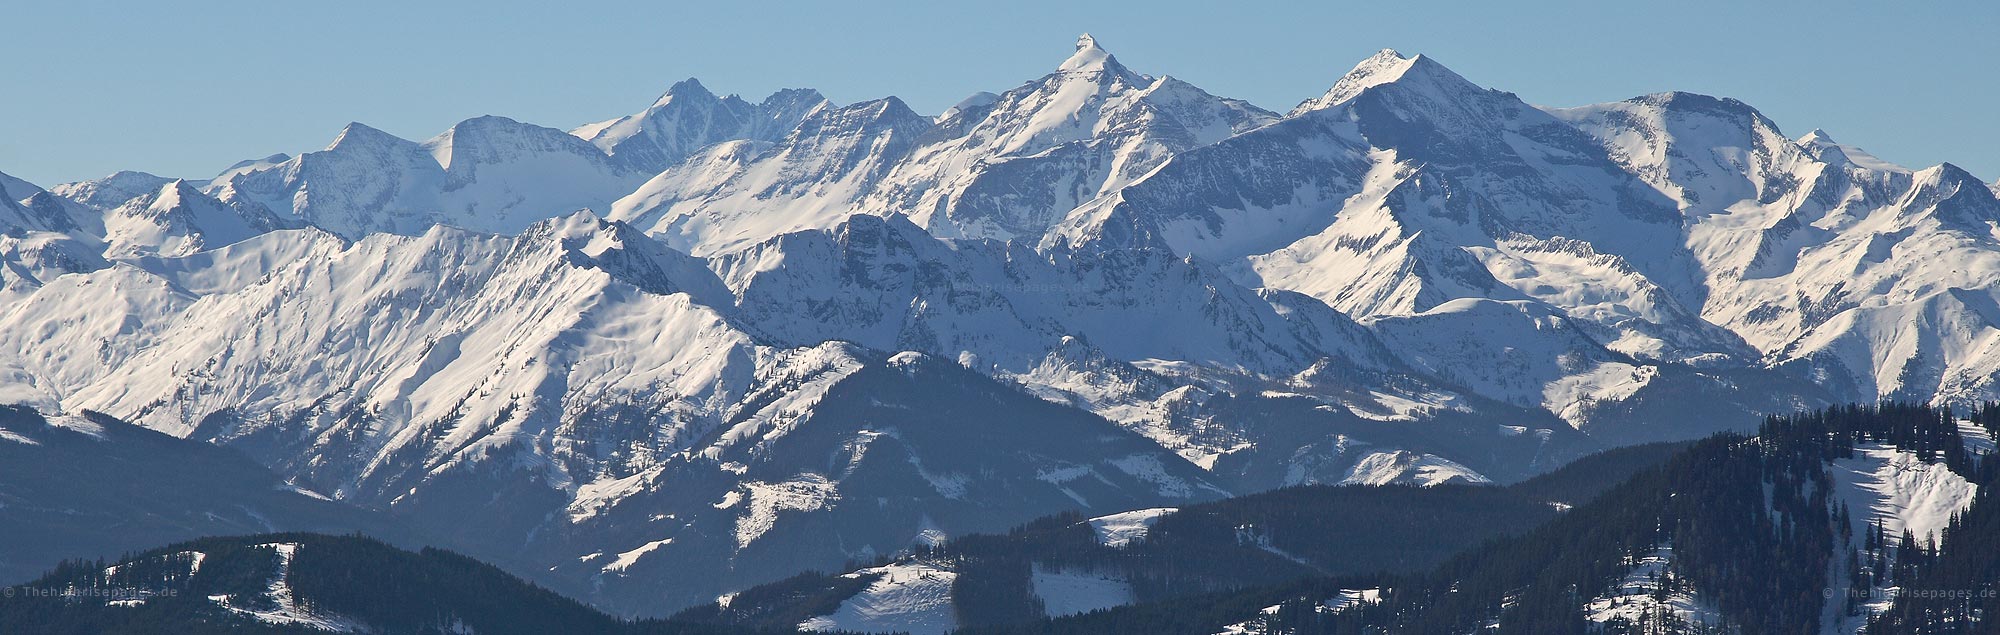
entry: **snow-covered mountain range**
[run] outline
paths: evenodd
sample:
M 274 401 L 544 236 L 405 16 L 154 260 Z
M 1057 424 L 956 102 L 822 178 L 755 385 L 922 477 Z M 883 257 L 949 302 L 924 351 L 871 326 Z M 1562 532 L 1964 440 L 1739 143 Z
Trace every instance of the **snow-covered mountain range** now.
M 1106 514 L 1299 484 L 1516 481 L 1598 447 L 1751 427 L 1760 413 L 1885 397 L 1957 405 L 2000 396 L 2000 203 L 1992 186 L 1949 164 L 1916 171 L 1889 164 L 1817 131 L 1794 139 L 1742 102 L 1677 92 L 1569 109 L 1542 108 L 1463 78 L 1431 58 L 1382 51 L 1284 115 L 1129 68 L 1086 35 L 1052 73 L 927 116 L 892 97 L 840 106 L 809 90 L 784 90 L 755 103 L 684 80 L 640 113 L 562 131 L 495 116 L 473 118 L 421 143 L 351 123 L 324 149 L 243 161 L 204 181 L 126 172 L 46 189 L 0 174 L 0 399 L 53 414 L 95 411 L 174 435 L 237 447 L 314 492 L 391 513 L 622 613 L 660 613 L 795 572 L 970 531 L 990 531 L 1071 506 Z M 698 579 L 673 574 L 693 565 L 729 573 Z

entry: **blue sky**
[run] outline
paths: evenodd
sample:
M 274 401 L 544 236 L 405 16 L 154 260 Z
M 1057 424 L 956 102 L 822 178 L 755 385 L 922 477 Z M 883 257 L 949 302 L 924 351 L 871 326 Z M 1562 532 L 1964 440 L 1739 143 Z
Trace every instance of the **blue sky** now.
M 239 159 L 322 148 L 348 121 L 361 121 L 407 138 L 424 139 L 467 117 L 491 113 L 560 128 L 638 111 L 674 81 L 694 75 L 717 92 L 759 97 L 781 87 L 814 87 L 841 103 L 892 95 L 933 114 L 976 90 L 1000 91 L 1053 69 L 1085 30 L 1137 71 L 1178 76 L 1209 90 L 1281 111 L 1322 91 L 1355 62 L 1384 47 L 1429 55 L 1479 84 L 1515 92 L 1531 103 L 1568 106 L 1676 89 L 1739 98 L 1759 108 L 1793 137 L 1823 127 L 1837 139 L 1914 168 L 1949 161 L 1990 180 L 2000 176 L 2000 117 L 1995 117 L 1998 3 L 1699 2 L 1369 3 L 1071 2 L 567 2 L 306 2 L 214 0 L 194 3 L 72 1 L 6 8 L 10 30 L 0 43 L 6 98 L 0 100 L 0 170 L 45 185 L 134 168 L 170 176 L 206 177 Z

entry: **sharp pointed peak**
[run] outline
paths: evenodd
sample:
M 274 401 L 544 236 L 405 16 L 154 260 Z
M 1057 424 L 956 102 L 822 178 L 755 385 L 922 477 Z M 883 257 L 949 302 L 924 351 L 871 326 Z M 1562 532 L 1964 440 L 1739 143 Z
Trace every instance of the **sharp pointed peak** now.
M 186 205 L 191 201 L 206 197 L 194 185 L 183 179 L 173 179 L 160 187 L 151 198 L 147 205 L 148 209 L 159 211 L 167 211 Z
M 695 99 L 703 101 L 715 100 L 720 99 L 696 78 L 690 77 L 672 84 L 654 103 L 653 107 L 660 107 L 672 102 L 677 98 L 684 99 Z
M 359 122 L 349 122 L 325 149 L 331 150 L 349 143 L 373 143 L 387 141 L 409 143 L 409 141 Z
M 378 129 L 357 121 L 352 121 L 342 127 L 341 135 L 351 134 L 388 134 Z
M 1086 32 L 1077 38 L 1075 52 L 1058 67 L 1059 72 L 1089 73 L 1110 70 L 1122 70 L 1122 67 L 1111 53 L 1103 48 L 1094 37 Z
M 1817 128 L 1796 140 L 1797 144 L 1805 149 L 1809 155 L 1823 162 L 1844 166 L 1857 167 L 1877 171 L 1908 174 L 1934 171 L 1947 166 L 1934 166 L 1928 170 L 1916 171 L 1881 159 L 1860 148 L 1837 142 L 1823 130 Z
M 1358 63 L 1344 75 L 1323 95 L 1303 103 L 1292 112 L 1297 113 L 1325 108 L 1344 103 L 1375 87 L 1392 84 L 1420 83 L 1451 91 L 1481 89 L 1477 86 L 1425 54 L 1406 55 L 1394 49 L 1385 48 Z
M 1919 178 L 1932 181 L 1939 184 L 1969 183 L 1985 185 L 1983 181 L 1968 171 L 1950 162 L 1944 162 L 1916 172 Z

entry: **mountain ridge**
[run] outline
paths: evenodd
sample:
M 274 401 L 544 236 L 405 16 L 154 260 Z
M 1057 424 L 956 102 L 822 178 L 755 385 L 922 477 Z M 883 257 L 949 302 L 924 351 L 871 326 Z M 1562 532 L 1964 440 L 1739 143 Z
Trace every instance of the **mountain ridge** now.
M 283 476 L 327 484 L 330 497 L 435 523 L 484 517 L 490 528 L 457 533 L 476 554 L 527 552 L 536 581 L 585 591 L 616 611 L 665 610 L 796 572 L 783 567 L 897 550 L 918 536 L 971 531 L 1112 499 L 1148 505 L 1306 484 L 1518 481 L 1602 447 L 1748 429 L 1766 413 L 1888 398 L 1963 406 L 2000 397 L 2000 202 L 1991 186 L 1955 167 L 1896 169 L 1818 132 L 1794 139 L 1741 101 L 1672 92 L 1571 109 L 1542 109 L 1470 81 L 1429 56 L 1380 52 L 1286 115 L 1131 69 L 1088 35 L 1051 72 L 927 117 L 893 97 L 837 106 L 810 89 L 783 90 L 755 104 L 683 81 L 636 115 L 564 130 L 487 115 L 420 142 L 350 123 L 324 149 L 240 162 L 205 183 L 130 173 L 48 189 L 0 178 L 0 306 L 0 399 L 56 414 L 95 410 L 172 435 L 241 449 Z M 901 417 L 892 405 L 944 387 L 994 403 L 994 420 L 1061 420 L 1067 455 L 1024 451 L 975 473 L 938 462 L 952 451 L 824 413 Z M 993 516 L 928 517 L 903 511 L 964 502 L 951 493 L 982 492 Z M 882 519 L 851 518 L 854 491 L 888 491 Z M 731 570 L 709 581 L 673 576 L 668 561 Z M 807 437 L 854 453 L 843 457 L 787 449 Z M 764 536 L 797 536 L 796 551 L 770 549 Z M 609 525 L 604 513 L 641 519 L 632 529 Z

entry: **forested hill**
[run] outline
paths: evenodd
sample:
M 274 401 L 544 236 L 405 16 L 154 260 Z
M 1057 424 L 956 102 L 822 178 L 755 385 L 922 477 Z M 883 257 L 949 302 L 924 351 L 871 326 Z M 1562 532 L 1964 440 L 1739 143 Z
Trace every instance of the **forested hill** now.
M 1334 576 L 1419 573 L 1494 538 L 1525 533 L 1607 489 L 1670 458 L 1686 444 L 1655 444 L 1604 451 L 1533 479 L 1505 487 L 1462 484 L 1369 487 L 1303 486 L 1182 507 L 1136 510 L 1094 518 L 1075 512 L 1044 517 L 1003 534 L 954 537 L 941 545 L 852 565 L 838 575 L 808 573 L 727 596 L 725 602 L 687 609 L 677 618 L 705 623 L 783 628 L 815 622 L 860 630 L 906 629 L 922 633 L 1038 622 L 1047 618 L 1132 603 L 1165 602 L 1249 588 L 1268 593 L 1272 586 Z
M 1729 633 L 1783 635 L 1830 633 L 1999 633 L 2000 598 L 2000 505 L 1992 501 L 2000 464 L 1991 458 L 2000 411 L 1990 405 L 1967 419 L 1923 406 L 1887 404 L 1877 407 L 1846 407 L 1766 420 L 1757 436 L 1723 435 L 1705 440 L 1530 532 L 1459 555 L 1428 573 L 1399 576 L 1324 578 L 1287 589 L 1264 589 L 1189 601 L 1136 606 L 1008 630 L 1016 632 L 1085 633 L 1135 632 L 1344 634 L 1355 633 Z
M 66 561 L 38 580 L 10 587 L 0 597 L 0 633 L 73 634 L 97 633 L 193 635 L 211 633 L 302 633 L 353 632 L 388 634 L 476 633 L 484 635 L 579 633 L 629 635 L 687 635 L 759 633 L 751 629 L 618 619 L 470 558 L 440 549 L 405 551 L 365 537 L 290 533 L 203 539 L 163 547 L 111 561 Z

